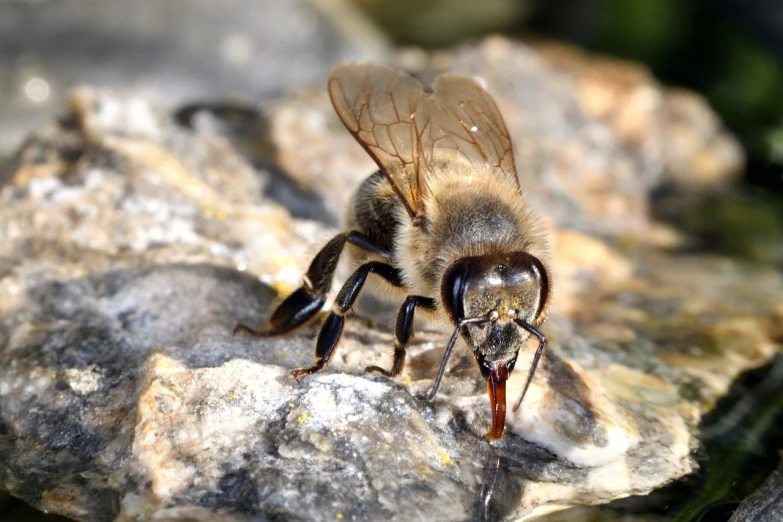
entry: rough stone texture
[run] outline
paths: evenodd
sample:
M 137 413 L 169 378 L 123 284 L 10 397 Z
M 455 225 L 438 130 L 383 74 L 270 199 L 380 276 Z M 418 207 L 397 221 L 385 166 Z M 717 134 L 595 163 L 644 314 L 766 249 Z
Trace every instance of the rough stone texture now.
M 753 494 L 742 502 L 730 519 L 730 522 L 774 522 L 783 518 L 783 464 L 781 464 Z
M 237 321 L 260 324 L 277 292 L 287 293 L 298 281 L 318 243 L 328 237 L 350 191 L 373 167 L 328 109 L 322 89 L 280 99 L 266 126 L 283 169 L 253 155 L 255 141 L 208 113 L 193 115 L 184 127 L 175 117 L 140 100 L 89 89 L 74 92 L 67 115 L 37 131 L 5 170 L 0 198 L 0 486 L 40 508 L 82 520 L 186 519 L 191 520 L 457 520 L 518 518 L 552 505 L 603 503 L 619 497 L 643 494 L 693 470 L 697 422 L 742 370 L 762 365 L 781 349 L 783 280 L 777 272 L 725 258 L 681 254 L 661 247 L 676 243 L 677 233 L 654 225 L 647 212 L 649 191 L 672 169 L 665 158 L 635 142 L 623 142 L 611 125 L 579 106 L 570 73 L 533 48 L 494 39 L 448 56 L 421 60 L 479 67 L 507 117 L 519 158 L 541 146 L 541 168 L 523 170 L 534 204 L 552 211 L 557 290 L 553 315 L 544 328 L 551 345 L 520 413 L 508 415 L 508 434 L 498 443 L 483 440 L 490 418 L 485 386 L 468 353 L 458 349 L 434 403 L 425 399 L 448 335 L 420 326 L 403 375 L 394 381 L 361 374 L 366 364 L 383 363 L 392 343 L 390 316 L 370 302 L 351 321 L 329 370 L 296 384 L 286 370 L 312 361 L 314 326 L 286 339 L 258 340 L 229 334 Z M 594 160 L 604 197 L 626 202 L 623 212 L 598 212 L 590 184 L 575 183 Z M 595 233 L 641 234 L 626 242 L 602 240 Z M 517 371 L 508 384 L 510 398 L 519 391 L 525 372 Z M 529 90 L 537 111 L 512 101 Z M 593 131 L 604 137 L 589 148 L 584 140 Z M 518 367 L 524 369 L 534 347 L 521 354 Z M 274 189 L 288 175 L 290 192 Z M 310 219 L 292 218 L 316 207 Z M 725 163 L 724 178 L 738 165 Z

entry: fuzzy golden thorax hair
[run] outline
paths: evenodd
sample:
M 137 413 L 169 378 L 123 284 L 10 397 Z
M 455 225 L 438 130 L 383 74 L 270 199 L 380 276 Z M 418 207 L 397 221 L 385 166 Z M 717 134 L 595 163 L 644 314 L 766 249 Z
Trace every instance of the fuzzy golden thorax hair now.
M 474 166 L 455 165 L 445 168 L 429 177 L 423 201 L 426 222 L 416 227 L 407 216 L 399 216 L 401 224 L 395 257 L 406 284 L 413 292 L 436 298 L 444 271 L 459 258 L 509 252 L 524 251 L 536 257 L 547 267 L 550 254 L 550 246 L 538 217 L 529 207 L 513 181 L 488 168 L 483 170 Z

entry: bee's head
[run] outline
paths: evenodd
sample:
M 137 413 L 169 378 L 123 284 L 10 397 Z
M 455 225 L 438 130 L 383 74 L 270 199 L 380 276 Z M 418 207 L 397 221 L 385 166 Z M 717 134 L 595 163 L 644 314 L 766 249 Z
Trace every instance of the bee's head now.
M 512 371 L 518 350 L 531 333 L 517 325 L 517 319 L 532 325 L 536 324 L 546 302 L 549 286 L 546 270 L 537 258 L 525 252 L 510 253 L 462 258 L 451 265 L 444 274 L 441 285 L 442 302 L 455 326 L 462 319 L 476 317 L 487 317 L 489 321 L 470 324 L 463 329 L 463 336 L 477 357 L 483 375 L 487 378 L 493 365 L 504 364 Z
M 528 327 L 537 323 L 542 313 L 548 297 L 549 283 L 546 270 L 538 258 L 525 251 L 463 258 L 456 261 L 445 271 L 441 284 L 441 296 L 444 307 L 455 325 L 466 319 L 474 319 L 460 330 L 475 356 L 482 374 L 487 381 L 493 410 L 493 427 L 491 435 L 501 436 L 505 417 L 505 382 L 515 365 L 519 350 L 531 334 Z M 497 410 L 502 407 L 502 414 Z

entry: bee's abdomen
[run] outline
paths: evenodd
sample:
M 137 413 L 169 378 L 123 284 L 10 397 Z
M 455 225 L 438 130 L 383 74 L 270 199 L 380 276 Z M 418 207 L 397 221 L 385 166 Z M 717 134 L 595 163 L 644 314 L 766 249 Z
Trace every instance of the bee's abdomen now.
M 397 215 L 399 203 L 391 186 L 382 173 L 378 171 L 366 179 L 359 187 L 354 194 L 347 215 L 347 226 L 349 230 L 357 230 L 368 236 L 379 246 L 392 251 L 398 229 Z

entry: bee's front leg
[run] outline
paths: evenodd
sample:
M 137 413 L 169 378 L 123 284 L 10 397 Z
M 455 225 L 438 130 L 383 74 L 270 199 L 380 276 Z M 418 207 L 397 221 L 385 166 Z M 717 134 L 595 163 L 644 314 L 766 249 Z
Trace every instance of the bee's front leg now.
M 412 295 L 407 297 L 398 314 L 395 329 L 395 341 L 394 358 L 392 369 L 388 371 L 381 367 L 377 366 L 369 366 L 364 370 L 369 373 L 374 372 L 380 373 L 388 377 L 396 377 L 402 370 L 404 363 L 407 347 L 412 336 L 415 311 L 416 307 L 420 307 L 430 310 L 436 310 L 436 304 L 434 300 L 426 297 Z
M 340 291 L 333 305 L 333 309 L 322 326 L 317 340 L 316 351 L 317 360 L 313 366 L 305 368 L 298 368 L 292 371 L 291 375 L 296 378 L 318 372 L 329 362 L 342 335 L 346 315 L 353 305 L 362 289 L 367 278 L 370 273 L 376 273 L 395 287 L 404 287 L 400 272 L 390 264 L 374 261 L 360 266 L 347 280 Z
M 322 308 L 327 294 L 330 290 L 333 277 L 341 254 L 347 242 L 367 251 L 385 258 L 390 258 L 391 253 L 377 245 L 367 236 L 355 231 L 341 233 L 336 236 L 321 249 L 310 264 L 302 285 L 278 305 L 272 313 L 266 326 L 259 330 L 243 324 L 237 324 L 232 333 L 243 332 L 256 337 L 271 337 L 287 335 L 311 322 Z

